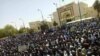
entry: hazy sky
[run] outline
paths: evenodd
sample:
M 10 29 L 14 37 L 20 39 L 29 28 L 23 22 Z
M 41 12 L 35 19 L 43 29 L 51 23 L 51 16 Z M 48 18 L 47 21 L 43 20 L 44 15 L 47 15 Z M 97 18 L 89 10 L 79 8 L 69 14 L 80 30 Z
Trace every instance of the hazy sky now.
M 62 5 L 70 3 L 74 1 L 77 2 L 77 0 L 65 0 L 63 3 L 62 0 L 0 0 L 0 28 L 3 28 L 6 24 L 10 24 L 14 26 L 15 28 L 15 24 L 16 24 L 18 28 L 22 26 L 22 21 L 24 21 L 26 27 L 30 26 L 28 24 L 28 23 L 34 21 L 43 20 L 41 19 L 41 15 L 40 12 L 36 9 L 41 9 L 43 13 L 44 18 L 49 21 L 51 19 L 49 18 L 48 18 L 51 13 L 52 15 L 52 11 L 53 13 L 56 9 L 55 5 L 52 4 L 54 3 L 58 3 L 58 6 L 62 6 Z M 94 3 L 95 0 L 80 0 L 86 3 L 90 6 Z

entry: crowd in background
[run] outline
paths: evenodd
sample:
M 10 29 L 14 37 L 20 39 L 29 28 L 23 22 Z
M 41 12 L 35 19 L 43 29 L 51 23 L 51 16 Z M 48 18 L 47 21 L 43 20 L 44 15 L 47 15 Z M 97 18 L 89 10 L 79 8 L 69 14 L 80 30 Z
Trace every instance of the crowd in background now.
M 44 32 L 32 33 L 23 34 L 15 36 L 11 36 L 5 39 L 0 40 L 0 56 L 94 56 L 92 55 L 96 56 L 100 56 L 100 19 L 96 18 L 93 18 L 93 19 L 82 21 L 74 23 L 68 24 L 63 27 L 59 29 L 49 30 Z M 26 49 L 24 50 L 20 50 L 19 46 L 26 46 Z

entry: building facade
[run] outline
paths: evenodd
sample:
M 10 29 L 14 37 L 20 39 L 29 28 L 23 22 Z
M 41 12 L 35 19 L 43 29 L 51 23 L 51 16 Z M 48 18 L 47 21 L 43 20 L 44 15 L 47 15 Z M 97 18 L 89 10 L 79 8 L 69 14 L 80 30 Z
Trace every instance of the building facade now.
M 92 17 L 96 17 L 96 14 L 97 16 L 95 9 L 94 11 L 93 7 L 88 7 L 88 5 L 82 2 L 79 3 L 79 5 L 73 2 L 72 3 L 65 5 L 61 7 L 57 8 L 57 12 L 54 12 L 53 14 L 53 18 L 59 25 L 59 18 L 61 22 L 64 21 L 62 22 L 67 22 L 69 19 L 69 21 L 73 20 L 80 19 L 80 15 L 81 13 L 81 18 Z M 79 8 L 80 6 L 80 10 L 79 12 Z
M 52 22 L 56 21 L 54 22 L 58 23 L 59 26 L 59 20 L 58 13 L 57 12 L 53 12 L 53 17 Z
M 33 28 L 35 32 L 36 31 L 37 33 L 37 31 L 41 31 L 41 28 L 40 27 L 42 23 L 43 25 L 43 21 L 37 21 L 35 22 L 30 22 L 29 25 L 32 30 Z M 44 23 L 46 23 L 50 29 L 52 26 L 53 26 L 51 22 L 44 21 Z
M 89 7 L 86 13 L 86 16 L 89 17 L 97 17 L 97 12 L 93 7 Z
M 30 22 L 29 25 L 31 29 L 34 29 L 34 31 L 40 31 L 40 26 L 41 22 L 39 21 L 35 21 L 37 22 Z
M 72 20 L 80 18 L 80 14 L 81 12 L 81 16 L 84 17 L 83 15 L 85 15 L 87 10 L 88 6 L 87 4 L 81 2 L 81 3 L 79 5 L 75 3 L 73 1 L 72 3 L 65 5 L 57 9 L 58 13 L 58 15 L 61 20 L 62 21 L 66 19 L 72 19 Z M 79 10 L 79 6 L 80 5 L 80 12 Z

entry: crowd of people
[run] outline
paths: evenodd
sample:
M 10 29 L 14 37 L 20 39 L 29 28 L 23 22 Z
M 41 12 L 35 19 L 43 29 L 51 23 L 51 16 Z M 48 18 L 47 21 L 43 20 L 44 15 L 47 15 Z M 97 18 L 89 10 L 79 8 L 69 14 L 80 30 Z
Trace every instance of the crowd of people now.
M 5 39 L 1 39 L 0 42 L 0 56 L 100 56 L 100 19 L 96 18 L 92 18 L 92 19 L 82 21 L 74 23 L 68 24 L 63 27 L 59 29 L 51 30 L 42 32 L 34 33 L 28 33 L 15 36 L 11 36 Z M 24 46 L 24 47 L 20 48 L 18 47 L 23 46 Z M 25 46 L 26 48 L 24 48 Z

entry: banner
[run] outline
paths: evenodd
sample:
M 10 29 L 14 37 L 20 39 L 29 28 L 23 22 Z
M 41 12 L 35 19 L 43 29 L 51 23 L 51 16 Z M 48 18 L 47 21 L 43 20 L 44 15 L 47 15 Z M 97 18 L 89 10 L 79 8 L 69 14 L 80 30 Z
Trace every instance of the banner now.
M 25 51 L 29 48 L 28 47 L 27 45 L 20 45 L 22 46 L 18 46 L 18 51 L 20 52 Z

